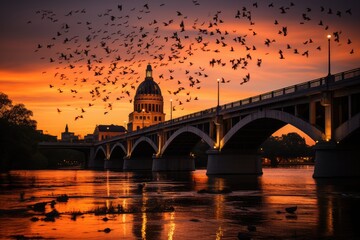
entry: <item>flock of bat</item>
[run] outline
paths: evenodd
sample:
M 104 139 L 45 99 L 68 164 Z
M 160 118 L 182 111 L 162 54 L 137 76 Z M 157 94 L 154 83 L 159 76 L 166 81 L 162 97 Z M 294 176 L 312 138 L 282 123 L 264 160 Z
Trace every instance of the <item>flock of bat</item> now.
M 200 99 L 196 95 L 201 87 L 202 82 L 210 78 L 208 70 L 215 67 L 220 74 L 223 67 L 242 72 L 243 77 L 231 80 L 220 77 L 222 83 L 237 82 L 244 84 L 250 80 L 251 75 L 248 71 L 249 63 L 261 68 L 264 51 L 258 51 L 259 48 L 264 48 L 267 56 L 276 42 L 288 38 L 286 37 L 297 30 L 286 25 L 283 16 L 290 13 L 297 6 L 290 1 L 286 6 L 277 6 L 275 2 L 266 3 L 262 1 L 252 3 L 247 6 L 234 6 L 234 12 L 215 10 L 204 19 L 198 16 L 192 20 L 185 11 L 166 8 L 166 3 L 158 5 L 147 3 L 134 7 L 129 7 L 123 2 L 89 17 L 87 8 L 71 10 L 65 14 L 60 15 L 51 10 L 38 10 L 36 13 L 40 18 L 53 26 L 54 31 L 46 42 L 38 43 L 35 50 L 43 60 L 53 65 L 54 71 L 48 86 L 61 94 L 69 93 L 75 98 L 89 101 L 81 107 L 77 107 L 76 120 L 84 117 L 87 110 L 100 101 L 104 106 L 104 115 L 110 112 L 115 102 L 125 99 L 131 103 L 137 86 L 144 78 L 146 65 L 150 63 L 154 70 L 154 78 L 174 99 L 173 111 L 184 109 L 187 103 Z M 355 51 L 350 47 L 352 43 L 349 38 L 342 40 L 342 30 L 334 31 L 321 17 L 327 18 L 331 17 L 339 19 L 352 16 L 352 9 L 337 10 L 321 6 L 317 9 L 305 8 L 299 18 L 299 24 L 317 25 L 325 33 L 332 31 L 332 41 L 349 45 L 349 55 Z M 308 37 L 302 42 L 302 46 L 293 47 L 291 43 L 284 43 L 273 58 L 286 59 L 288 54 L 297 54 L 301 57 L 309 58 L 313 52 L 322 50 L 321 45 Z M 256 21 L 253 13 L 261 8 L 274 12 L 271 23 L 278 31 L 270 37 L 264 37 L 256 31 Z M 193 6 L 191 13 L 196 12 L 196 8 L 201 8 L 203 3 L 198 0 L 190 0 Z M 242 24 L 246 29 L 229 29 L 227 23 Z M 173 17 L 165 19 L 158 14 L 162 11 L 173 12 Z M 194 59 L 200 57 L 201 61 Z M 173 84 L 165 83 L 167 80 Z M 254 45 L 256 37 L 258 41 Z M 58 112 L 62 111 L 60 106 Z

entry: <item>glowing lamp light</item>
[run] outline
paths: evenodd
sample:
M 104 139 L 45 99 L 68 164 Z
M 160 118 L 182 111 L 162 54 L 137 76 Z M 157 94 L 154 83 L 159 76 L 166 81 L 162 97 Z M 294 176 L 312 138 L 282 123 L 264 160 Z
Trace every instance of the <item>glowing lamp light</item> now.
M 330 43 L 331 35 L 329 34 L 327 35 L 328 41 L 328 76 L 332 75 L 331 74 L 331 72 L 330 67 L 331 69 L 330 64 L 331 66 L 330 59 Z
M 173 100 L 171 98 L 170 101 L 170 120 L 172 120 L 172 112 L 173 108 L 172 110 L 172 104 Z
M 219 107 L 220 101 L 220 88 L 219 90 L 220 86 L 220 80 L 218 77 L 217 82 L 217 103 L 216 114 L 219 115 L 220 105 Z

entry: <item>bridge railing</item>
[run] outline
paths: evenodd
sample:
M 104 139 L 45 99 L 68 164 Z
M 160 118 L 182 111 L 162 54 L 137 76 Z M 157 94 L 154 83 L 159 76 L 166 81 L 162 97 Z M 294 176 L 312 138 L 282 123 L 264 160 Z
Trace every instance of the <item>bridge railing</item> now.
M 220 106 L 222 110 L 229 109 L 246 105 L 252 103 L 259 102 L 267 100 L 276 98 L 285 95 L 307 90 L 313 88 L 319 87 L 326 84 L 326 77 L 316 79 L 312 80 L 298 84 L 279 89 L 269 92 L 247 98 L 237 101 L 225 104 Z M 185 121 L 189 119 L 200 117 L 207 115 L 216 114 L 216 106 L 208 109 L 186 115 L 170 120 L 138 130 L 139 131 L 149 131 L 160 128 L 171 124 L 178 123 Z M 339 73 L 333 75 L 335 82 L 355 77 L 360 76 L 360 68 L 355 69 Z
M 350 78 L 356 77 L 360 75 L 360 68 L 352 70 L 349 71 L 346 71 L 341 73 L 335 74 L 335 82 L 338 81 L 339 81 Z
M 247 105 L 247 104 L 261 101 L 266 100 L 293 93 L 306 90 L 324 85 L 326 84 L 326 77 L 323 77 L 306 82 L 294 85 L 268 92 L 255 96 L 254 96 L 234 102 L 229 103 L 221 106 L 221 109 L 229 109 L 235 107 Z M 352 70 L 339 73 L 334 75 L 334 80 L 339 81 L 355 77 L 360 76 L 360 68 Z

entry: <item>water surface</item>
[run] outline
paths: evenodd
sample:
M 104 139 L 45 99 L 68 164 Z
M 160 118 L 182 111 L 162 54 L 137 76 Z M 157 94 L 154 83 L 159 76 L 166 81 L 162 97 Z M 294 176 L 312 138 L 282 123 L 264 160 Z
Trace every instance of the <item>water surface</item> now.
M 360 179 L 316 180 L 312 178 L 313 166 L 300 168 L 263 168 L 263 176 L 206 176 L 206 169 L 189 172 L 155 173 L 151 172 L 127 172 L 71 170 L 14 171 L 0 174 L 0 239 L 33 238 L 44 239 L 238 239 L 238 236 L 259 239 L 360 239 L 360 229 L 356 223 L 360 215 Z M 60 214 L 54 221 L 45 221 L 45 214 L 57 209 Z M 40 202 L 47 202 L 44 212 L 34 211 L 31 206 Z M 69 196 L 68 202 L 59 202 L 55 199 L 62 194 Z M 287 213 L 284 208 L 297 206 L 295 213 Z M 54 199 L 56 203 L 52 208 L 50 203 Z M 34 221 L 35 216 L 39 221 Z

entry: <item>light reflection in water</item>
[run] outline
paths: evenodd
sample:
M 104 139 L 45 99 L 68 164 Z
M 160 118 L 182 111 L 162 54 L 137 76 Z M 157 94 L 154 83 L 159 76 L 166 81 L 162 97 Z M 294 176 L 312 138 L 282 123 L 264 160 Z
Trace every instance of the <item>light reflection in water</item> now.
M 223 236 L 223 231 L 221 226 L 219 226 L 216 233 L 216 240 L 221 240 Z
M 319 235 L 330 238 L 334 236 L 343 236 L 343 239 L 360 239 L 352 236 L 360 236 L 360 230 L 357 220 L 360 214 L 360 194 L 358 189 L 360 189 L 359 179 L 317 179 L 316 182 L 317 204 L 319 209 L 318 215 L 318 226 L 317 230 Z
M 328 202 L 327 213 L 327 226 L 326 231 L 329 235 L 333 235 L 334 225 L 333 227 L 334 219 L 333 214 L 334 208 L 333 203 L 333 199 L 329 198 Z
M 170 215 L 170 227 L 168 235 L 168 240 L 173 240 L 173 238 L 175 231 L 175 225 L 176 227 L 175 220 L 175 212 L 171 212 Z
M 225 196 L 222 194 L 216 194 L 215 197 L 215 217 L 217 220 L 222 219 L 223 219 L 223 212 Z M 215 183 L 215 190 L 218 191 L 224 190 L 224 179 L 222 178 L 216 178 Z
M 141 235 L 142 239 L 146 240 L 147 223 L 147 212 L 146 214 L 147 207 L 146 209 L 147 199 L 146 194 L 144 191 L 142 194 L 142 204 L 141 208 L 142 214 L 142 220 L 141 231 Z
M 110 194 L 110 190 L 109 175 L 109 170 L 107 170 L 106 173 L 106 182 L 107 196 L 108 198 L 106 200 L 106 206 L 108 210 L 110 207 L 110 199 L 109 201 Z
M 124 235 L 127 235 L 127 224 L 126 226 L 125 222 L 126 224 L 127 214 L 123 214 L 121 215 L 122 217 L 123 229 Z M 127 199 L 123 199 L 122 205 L 124 209 L 127 209 Z
M 252 225 L 257 229 L 253 234 L 254 238 L 271 239 L 292 239 L 295 235 L 301 239 L 327 238 L 346 239 L 360 239 L 360 231 L 354 220 L 360 215 L 360 182 L 345 180 L 340 182 L 316 181 L 312 178 L 313 169 L 309 169 L 264 169 L 264 176 L 206 176 L 205 170 L 198 170 L 192 173 L 129 173 L 106 171 L 16 171 L 9 174 L 0 174 L 0 238 L 5 239 L 14 234 L 45 238 L 128 239 L 215 239 L 236 239 L 238 232 L 248 232 L 247 226 Z M 44 214 L 30 210 L 26 207 L 35 203 L 54 200 L 58 195 L 67 193 L 71 198 L 65 203 L 58 203 L 54 206 L 62 215 L 53 222 L 38 221 L 34 223 L 29 219 L 34 216 L 44 219 Z M 111 208 L 119 205 L 127 210 L 138 209 L 137 213 L 96 215 L 90 212 L 97 207 Z M 146 212 L 149 208 L 162 205 L 166 203 L 174 207 L 176 212 Z M 196 193 L 200 189 L 221 190 L 227 188 L 232 189 L 231 193 L 226 194 Z M 299 207 L 294 215 L 287 214 L 284 208 L 295 204 Z M 71 211 L 80 211 L 86 214 L 71 220 Z M 138 182 L 146 182 L 146 186 L 142 192 L 137 191 Z M 20 202 L 19 193 L 25 191 L 25 201 Z M 104 228 L 111 228 L 111 233 L 104 233 Z M 45 212 L 51 212 L 51 207 L 47 204 Z M 16 209 L 15 214 L 5 212 Z M 101 220 L 106 216 L 110 221 Z
M 144 239 L 145 240 L 146 238 L 147 222 L 147 215 L 144 211 L 144 213 L 142 213 L 142 222 L 141 235 L 142 239 Z

